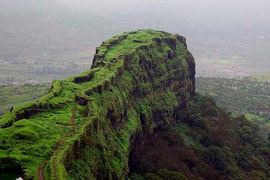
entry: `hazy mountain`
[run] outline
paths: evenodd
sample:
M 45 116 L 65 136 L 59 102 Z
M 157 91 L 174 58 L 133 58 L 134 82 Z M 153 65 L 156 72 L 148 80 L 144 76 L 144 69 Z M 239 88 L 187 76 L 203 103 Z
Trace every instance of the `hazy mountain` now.
M 43 0 L 35 1 L 30 0 L 28 1 L 14 1 L 10 2 L 5 0 L 6 1 L 1 1 L 0 22 L 1 26 L 0 27 L 0 58 L 6 59 L 23 58 L 43 55 L 45 53 L 58 55 L 57 54 L 66 52 L 65 45 L 80 43 L 98 44 L 108 30 L 104 24 L 108 27 L 111 23 L 106 18 L 100 17 L 89 13 L 79 12 L 68 8 L 53 0 L 48 1 Z
M 64 61 L 63 55 L 71 58 L 70 53 L 85 53 L 77 46 L 97 46 L 104 40 L 114 35 L 133 30 L 142 29 L 156 29 L 183 35 L 187 38 L 190 48 L 197 60 L 199 76 L 229 77 L 246 76 L 261 73 L 269 73 L 269 68 L 264 64 L 269 63 L 270 54 L 268 50 L 270 46 L 270 22 L 269 18 L 270 14 L 269 7 L 269 2 L 264 0 L 256 1 L 252 0 L 244 1 L 222 0 L 218 1 L 208 0 L 199 1 L 191 0 L 170 0 L 166 1 L 158 0 L 145 0 L 131 1 L 115 0 L 111 1 L 107 0 L 101 1 L 93 0 L 89 1 L 83 0 L 28 0 L 24 1 L 14 0 L 10 1 L 6 0 L 1 0 L 0 5 L 0 60 L 2 59 L 10 61 L 14 60 L 37 59 L 43 58 L 43 54 L 49 54 L 54 60 Z

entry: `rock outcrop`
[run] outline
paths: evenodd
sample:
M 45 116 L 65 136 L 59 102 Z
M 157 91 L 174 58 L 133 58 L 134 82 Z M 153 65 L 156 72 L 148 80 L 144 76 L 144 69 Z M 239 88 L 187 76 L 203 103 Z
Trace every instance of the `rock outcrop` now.
M 0 121 L 0 173 L 11 169 L 15 169 L 22 172 L 25 179 L 34 179 L 59 180 L 72 179 L 76 180 L 83 179 L 126 179 L 129 171 L 128 163 L 129 155 L 135 141 L 141 141 L 158 129 L 165 125 L 173 123 L 174 112 L 186 106 L 195 89 L 195 67 L 194 58 L 187 49 L 186 41 L 184 37 L 163 32 L 150 30 L 142 30 L 134 32 L 124 33 L 105 42 L 97 49 L 91 69 L 77 76 L 71 77 L 64 81 L 55 81 L 48 95 L 35 102 L 16 108 L 12 114 L 6 113 Z

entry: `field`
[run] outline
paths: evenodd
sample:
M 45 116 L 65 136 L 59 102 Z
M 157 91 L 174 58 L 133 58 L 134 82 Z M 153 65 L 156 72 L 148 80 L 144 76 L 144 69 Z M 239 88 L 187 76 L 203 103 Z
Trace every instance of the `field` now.
M 59 79 L 64 79 L 69 76 L 78 74 L 87 69 L 90 69 L 92 61 L 93 56 L 92 52 L 84 51 L 86 52 L 80 52 L 79 53 L 80 49 L 73 53 L 67 52 L 65 56 L 60 55 L 58 56 L 53 56 L 45 55 L 41 58 L 39 57 L 31 59 L 31 58 L 20 59 L 20 58 L 12 60 L 13 61 L 4 60 L 0 58 L 0 85 L 19 85 L 30 84 L 34 85 L 39 84 L 50 83 L 54 80 Z M 93 51 L 96 48 L 92 47 Z M 61 61 L 57 60 L 59 57 Z
M 266 74 L 264 75 L 255 75 L 250 77 L 250 80 L 253 80 L 261 82 L 267 82 L 265 81 L 270 82 L 270 74 Z
M 270 74 L 265 77 L 260 77 L 264 74 L 268 74 L 270 71 L 268 64 L 269 64 L 269 51 L 270 43 L 268 40 L 262 39 L 242 40 L 245 38 L 243 36 L 242 38 L 233 40 L 233 42 L 226 42 L 226 39 L 222 39 L 219 41 L 211 40 L 213 41 L 198 42 L 192 39 L 187 39 L 191 42 L 188 43 L 191 51 L 195 58 L 197 67 L 197 77 L 211 77 L 234 78 L 252 76 L 254 76 L 260 79 L 265 80 L 270 79 Z
M 50 85 L 48 84 L 42 84 L 44 85 L 26 86 L 0 86 L 0 117 L 7 111 L 8 111 L 11 106 L 13 106 L 15 107 L 24 103 L 37 99 L 42 96 L 47 92 L 48 92 Z
M 260 108 L 265 108 L 270 109 L 270 95 L 269 88 L 270 90 L 270 85 L 267 81 L 257 82 L 252 79 L 248 78 L 236 79 L 214 78 L 197 78 L 196 80 L 197 92 L 207 96 L 209 96 L 215 99 L 217 103 L 220 107 L 224 107 L 234 114 L 245 114 L 248 119 L 255 121 L 270 128 L 270 115 L 264 114 L 256 114 L 253 110 Z

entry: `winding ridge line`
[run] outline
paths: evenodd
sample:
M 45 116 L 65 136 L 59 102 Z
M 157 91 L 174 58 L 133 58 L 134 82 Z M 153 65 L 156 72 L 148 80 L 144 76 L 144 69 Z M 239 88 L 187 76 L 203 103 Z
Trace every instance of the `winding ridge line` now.
M 73 133 L 76 126 L 75 122 L 76 118 L 77 108 L 77 104 L 75 101 L 75 104 L 73 108 L 72 109 L 72 118 L 71 116 L 70 122 L 69 124 L 65 124 L 65 126 L 71 126 L 72 128 L 72 132 L 67 133 L 66 135 L 59 140 L 54 148 L 54 153 L 56 153 L 56 152 L 61 145 L 66 140 L 64 139 L 72 134 L 69 133 Z M 44 169 L 45 167 L 52 155 L 50 155 L 47 160 L 42 163 L 39 167 L 38 170 L 38 180 L 45 180 L 44 175 Z

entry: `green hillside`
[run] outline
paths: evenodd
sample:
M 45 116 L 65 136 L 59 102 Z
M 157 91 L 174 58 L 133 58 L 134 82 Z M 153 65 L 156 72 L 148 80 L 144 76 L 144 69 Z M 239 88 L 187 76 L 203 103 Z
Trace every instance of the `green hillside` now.
M 227 112 L 217 107 L 214 101 L 208 98 L 205 98 L 197 94 L 194 99 L 189 105 L 187 109 L 177 111 L 175 115 L 175 124 L 172 126 L 165 126 L 154 134 L 142 142 L 136 144 L 131 155 L 130 162 L 131 180 L 211 180 L 270 180 L 269 167 L 270 144 L 263 135 L 259 127 L 247 120 L 244 116 L 230 117 Z
M 6 112 L 0 120 L 0 179 L 11 180 L 20 177 L 27 180 L 121 180 L 129 179 L 134 180 L 250 180 L 270 180 L 270 138 L 265 136 L 265 131 L 242 115 L 238 116 L 230 115 L 226 110 L 219 108 L 211 98 L 195 93 L 195 63 L 192 54 L 188 51 L 185 37 L 160 31 L 148 30 L 140 30 L 113 37 L 97 48 L 94 58 L 92 68 L 79 75 L 70 77 L 65 80 L 53 81 L 48 93 L 37 100 L 15 107 L 14 113 Z M 227 88 L 236 92 L 235 99 L 242 94 L 238 89 L 248 91 L 252 96 L 247 98 L 245 102 L 259 102 L 264 99 L 261 105 L 266 105 L 267 101 L 268 83 L 260 83 L 248 80 L 228 81 L 215 92 L 206 93 L 206 87 L 218 87 L 220 80 L 214 79 L 210 85 L 205 79 L 197 79 L 201 93 L 214 97 L 219 91 L 225 94 Z M 235 109 L 235 113 L 242 111 L 244 109 Z M 245 106 L 244 112 L 248 110 L 250 106 Z M 266 93 L 261 97 L 255 94 Z M 253 90 L 247 82 L 252 83 Z
M 118 179 L 124 179 L 127 173 L 126 169 L 130 150 L 132 137 L 139 132 L 144 133 L 145 135 L 153 133 L 154 128 L 170 122 L 174 109 L 180 104 L 184 106 L 194 91 L 194 80 L 195 70 L 193 58 L 186 48 L 185 40 L 182 36 L 149 30 L 132 32 L 117 36 L 103 43 L 97 50 L 91 70 L 86 71 L 80 75 L 69 78 L 65 81 L 54 81 L 49 93 L 35 102 L 31 102 L 15 108 L 14 113 L 6 113 L 0 121 L 0 135 L 1 139 L 0 146 L 0 171 L 4 172 L 21 173 L 27 179 L 36 179 L 40 178 L 51 179 L 84 179 L 88 177 L 106 179 L 110 177 Z M 153 116 L 163 117 L 163 119 L 153 121 Z

